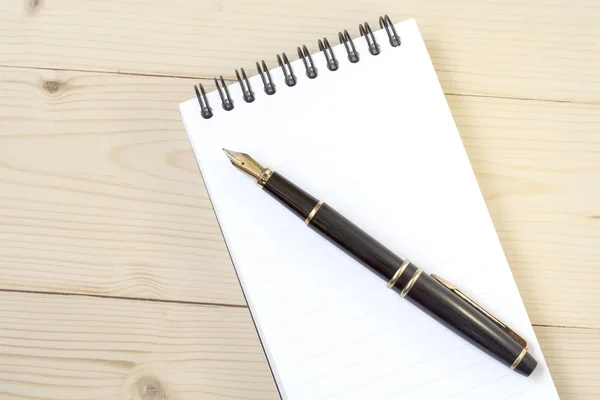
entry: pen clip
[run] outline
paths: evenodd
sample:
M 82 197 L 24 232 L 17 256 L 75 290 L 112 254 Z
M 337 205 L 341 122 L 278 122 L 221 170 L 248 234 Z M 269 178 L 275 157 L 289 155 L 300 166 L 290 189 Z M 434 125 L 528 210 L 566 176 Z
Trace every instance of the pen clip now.
M 528 349 L 528 342 L 507 325 L 498 318 L 486 310 L 480 305 L 468 296 L 458 288 L 449 282 L 434 273 L 430 276 L 436 280 L 455 294 L 470 304 L 482 314 L 508 334 L 511 338 L 521 345 L 524 349 Z

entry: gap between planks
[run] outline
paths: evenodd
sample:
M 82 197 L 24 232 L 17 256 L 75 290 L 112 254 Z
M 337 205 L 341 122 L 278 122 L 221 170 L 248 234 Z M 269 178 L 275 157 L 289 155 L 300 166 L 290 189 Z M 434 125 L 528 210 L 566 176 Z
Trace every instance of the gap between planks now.
M 157 299 L 139 297 L 117 296 L 93 294 L 79 293 L 44 291 L 33 290 L 13 289 L 8 289 L 0 288 L 0 293 L 4 292 L 7 293 L 35 294 L 39 295 L 62 296 L 72 296 L 123 300 L 148 302 L 172 304 L 194 305 L 210 307 L 218 307 L 239 308 L 248 309 L 248 305 L 224 303 L 212 302 L 186 301 L 179 300 Z
M 139 301 L 157 303 L 193 305 L 211 307 L 218 307 L 239 308 L 248 309 L 247 305 L 232 304 L 224 303 L 201 302 L 174 300 L 157 299 L 134 297 L 118 296 L 102 295 L 79 293 L 58 292 L 46 291 L 7 289 L 0 289 L 0 292 L 13 293 L 58 296 L 65 296 L 82 297 L 132 301 Z M 540 324 L 535 324 L 534 322 L 533 327 L 568 329 L 573 329 L 597 331 L 600 333 L 600 328 L 583 326 L 562 325 Z
M 150 73 L 127 72 L 106 70 L 84 69 L 59 68 L 49 67 L 38 67 L 0 64 L 0 68 L 9 68 L 29 70 L 57 71 L 66 72 L 91 73 L 114 75 L 125 75 L 145 77 L 156 78 L 169 78 L 191 80 L 206 80 L 211 81 L 217 77 L 200 75 L 196 76 Z M 564 100 L 524 97 L 499 96 L 476 94 L 456 93 L 444 91 L 444 95 L 451 96 L 499 99 L 523 101 L 531 101 L 552 103 L 567 104 L 592 105 L 600 105 L 596 102 L 582 101 Z M 238 81 L 234 76 L 223 76 L 223 80 L 234 83 Z

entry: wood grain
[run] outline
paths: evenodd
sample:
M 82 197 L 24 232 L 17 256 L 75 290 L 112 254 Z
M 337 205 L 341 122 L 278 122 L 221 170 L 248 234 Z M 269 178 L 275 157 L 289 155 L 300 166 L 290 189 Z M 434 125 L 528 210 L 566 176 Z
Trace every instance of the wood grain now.
M 177 102 L 190 94 L 191 83 L 187 80 L 116 75 L 10 69 L 2 68 L 0 72 L 0 119 L 3 125 L 0 133 L 0 239 L 2 244 L 0 288 L 60 292 L 74 292 L 103 295 L 245 305 L 243 296 L 179 117 Z
M 579 329 L 548 327 L 535 327 L 536 334 L 544 351 L 544 356 L 549 366 L 555 384 L 562 400 L 590 400 L 600 398 L 600 382 L 598 378 L 600 367 L 600 329 Z
M 136 400 L 235 399 L 276 399 L 276 391 L 179 116 L 176 105 L 192 96 L 191 86 L 199 78 L 222 74 L 229 79 L 240 66 L 254 74 L 254 61 L 264 59 L 274 67 L 276 54 L 284 51 L 295 60 L 296 46 L 304 44 L 316 52 L 316 40 L 326 35 L 335 44 L 338 30 L 346 29 L 358 37 L 357 24 L 366 20 L 374 27 L 380 14 L 388 13 L 395 21 L 416 17 L 453 113 L 496 228 L 562 399 L 572 400 L 600 398 L 600 272 L 597 267 L 600 248 L 600 3 L 586 0 L 441 1 L 306 1 L 294 4 L 269 0 L 236 0 L 149 2 L 126 0 L 7 0 L 0 2 L 0 289 L 0 399 L 119 399 Z M 55 295 L 50 293 L 74 293 L 123 299 Z
M 245 67 L 254 72 L 254 62 L 265 58 L 273 66 L 276 53 L 285 52 L 295 58 L 296 46 L 305 44 L 313 51 L 317 51 L 316 40 L 325 36 L 336 42 L 338 30 L 349 29 L 354 38 L 358 36 L 358 24 L 366 20 L 376 27 L 379 15 L 387 13 L 396 21 L 412 17 L 416 18 L 446 93 L 591 102 L 600 103 L 600 23 L 600 3 L 595 1 L 525 0 L 496 1 L 462 0 L 449 2 L 444 0 L 402 1 L 385 0 L 340 2 L 316 0 L 292 3 L 273 0 L 236 1 L 232 0 L 149 2 L 126 0 L 105 1 L 101 0 L 80 1 L 72 0 L 4 0 L 0 5 L 0 65 L 128 72 L 148 74 L 190 76 L 233 75 L 234 68 Z
M 0 258 L 0 288 L 184 301 L 245 304 L 177 111 L 178 102 L 190 96 L 190 81 L 185 79 L 7 68 L 0 68 L 0 120 L 6 125 L 0 132 L 0 241 L 4 246 Z M 447 96 L 491 214 L 533 324 L 578 326 L 600 328 L 600 272 L 595 261 L 600 259 L 600 192 L 596 189 L 600 178 L 600 106 L 465 96 Z M 51 93 L 45 88 L 51 83 L 59 88 Z
M 0 345 L 0 399 L 62 399 L 77 398 L 116 399 L 145 398 L 137 396 L 140 379 L 151 378 L 156 388 L 163 388 L 169 399 L 220 399 L 224 398 L 247 399 L 276 398 L 274 387 L 248 315 L 245 309 L 88 298 L 81 296 L 67 296 L 0 293 L 0 326 L 3 333 Z M 600 330 L 548 327 L 535 327 L 562 399 L 591 399 L 600 394 L 600 387 L 595 379 L 600 363 Z
M 168 304 L 153 302 L 90 298 L 82 296 L 40 295 L 0 292 L 0 399 L 44 400 L 49 399 L 148 400 L 277 399 L 276 390 L 246 309 Z M 600 366 L 600 330 L 550 327 L 535 327 L 549 367 L 563 400 L 596 399 L 600 394 L 600 386 L 596 380 Z
M 532 321 L 537 324 L 579 326 L 600 328 L 600 273 L 597 262 L 600 258 L 600 195 L 598 188 L 600 177 L 600 106 L 531 101 L 450 96 L 448 100 L 494 224 Z
M 240 308 L 169 304 L 154 302 L 90 298 L 82 296 L 38 295 L 0 292 L 0 399 L 59 399 L 154 400 L 277 399 L 276 389 L 247 309 Z M 165 398 L 157 397 L 162 388 Z

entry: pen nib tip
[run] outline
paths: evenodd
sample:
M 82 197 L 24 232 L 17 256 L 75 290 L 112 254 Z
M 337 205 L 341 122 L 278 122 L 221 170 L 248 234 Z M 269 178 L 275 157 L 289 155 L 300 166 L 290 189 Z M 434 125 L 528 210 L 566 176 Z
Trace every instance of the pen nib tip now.
M 223 151 L 227 156 L 230 161 L 235 164 L 234 160 L 236 160 L 237 156 L 238 156 L 241 154 L 224 148 L 223 147 Z
M 247 154 L 228 150 L 223 148 L 224 153 L 226 154 L 230 161 L 234 166 L 252 176 L 257 179 L 263 173 L 265 169 L 259 164 L 251 157 Z

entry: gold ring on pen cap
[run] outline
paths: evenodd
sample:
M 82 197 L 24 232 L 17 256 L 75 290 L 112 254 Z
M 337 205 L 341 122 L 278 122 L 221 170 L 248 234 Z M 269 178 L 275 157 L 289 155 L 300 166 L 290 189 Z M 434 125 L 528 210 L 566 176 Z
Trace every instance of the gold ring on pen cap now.
M 395 273 L 390 280 L 387 285 L 387 288 L 391 289 L 396 283 L 410 263 L 411 262 L 407 259 L 402 263 L 400 267 Z
M 412 288 L 420 276 L 422 272 L 423 271 L 419 268 L 414 274 L 403 290 L 400 292 L 401 297 L 405 297 Z
M 314 216 L 324 203 L 323 201 L 319 201 L 311 211 L 307 217 L 305 221 L 306 225 L 308 225 Z
M 510 367 L 511 370 L 514 370 L 520 363 L 527 353 L 527 347 L 525 347 L 518 356 Z

